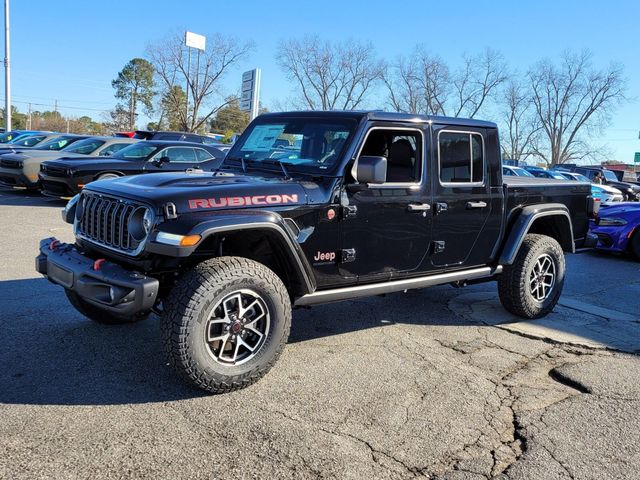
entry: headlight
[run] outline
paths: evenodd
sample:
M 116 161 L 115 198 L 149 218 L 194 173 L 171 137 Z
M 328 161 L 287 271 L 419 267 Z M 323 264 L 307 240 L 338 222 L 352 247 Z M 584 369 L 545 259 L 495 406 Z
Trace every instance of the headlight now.
M 158 232 L 155 240 L 156 242 L 174 246 L 190 247 L 195 245 L 201 240 L 201 236 L 196 234 L 194 235 L 186 235 L 188 236 L 174 234 L 165 232 Z
M 627 224 L 628 223 L 625 219 L 621 218 L 611 217 L 609 218 L 601 218 L 599 222 L 600 227 L 601 226 L 623 226 Z
M 63 220 L 67 223 L 74 224 L 74 217 L 78 215 L 79 211 L 78 207 L 78 203 L 80 195 L 75 195 L 70 199 L 66 205 L 62 210 L 62 216 Z
M 144 240 L 150 231 L 153 223 L 153 214 L 147 207 L 139 207 L 130 215 L 128 222 L 128 229 L 131 236 L 138 242 L 140 242 Z
M 72 168 L 68 168 L 66 171 L 66 174 L 69 176 L 73 176 L 78 171 Z

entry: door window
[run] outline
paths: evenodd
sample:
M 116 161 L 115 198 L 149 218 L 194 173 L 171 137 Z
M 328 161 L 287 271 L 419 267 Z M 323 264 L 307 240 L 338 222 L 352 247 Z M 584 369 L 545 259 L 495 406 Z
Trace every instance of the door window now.
M 169 147 L 155 156 L 159 158 L 164 157 L 168 157 L 170 163 L 196 163 L 196 158 L 195 153 L 193 148 L 189 147 Z
M 481 135 L 477 133 L 465 132 L 441 131 L 438 135 L 438 149 L 440 169 L 440 182 L 444 184 L 481 184 L 484 180 L 484 163 L 483 140 Z
M 203 149 L 199 148 L 194 148 L 195 152 L 196 158 L 198 162 L 202 162 L 210 160 L 214 157 L 207 151 Z
M 420 183 L 422 172 L 422 165 L 423 161 L 422 154 L 422 132 L 417 130 L 397 130 L 375 128 L 369 131 L 359 156 L 381 156 L 387 158 L 387 170 L 386 183 L 397 184 L 415 184 Z

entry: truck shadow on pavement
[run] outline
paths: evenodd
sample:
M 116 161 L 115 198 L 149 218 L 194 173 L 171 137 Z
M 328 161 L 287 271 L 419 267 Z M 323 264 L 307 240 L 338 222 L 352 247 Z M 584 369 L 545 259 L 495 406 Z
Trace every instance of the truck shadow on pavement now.
M 153 315 L 147 320 L 130 325 L 108 326 L 93 323 L 75 311 L 68 303 L 62 290 L 43 279 L 0 281 L 0 296 L 3 300 L 0 321 L 4 344 L 0 350 L 0 403 L 12 404 L 61 405 L 105 405 L 173 401 L 209 395 L 182 383 L 167 364 L 163 350 L 158 318 Z M 321 340 L 338 335 L 366 335 L 375 329 L 392 328 L 398 325 L 408 329 L 407 333 L 427 336 L 441 334 L 441 327 L 477 326 L 481 328 L 491 328 L 473 317 L 451 310 L 451 301 L 461 296 L 461 291 L 448 287 L 438 287 L 424 290 L 303 309 L 295 310 L 289 343 Z M 488 297 L 496 290 L 493 284 L 471 287 L 469 291 Z M 509 323 L 518 319 L 507 316 L 499 322 Z M 419 326 L 420 330 L 410 330 L 411 325 Z

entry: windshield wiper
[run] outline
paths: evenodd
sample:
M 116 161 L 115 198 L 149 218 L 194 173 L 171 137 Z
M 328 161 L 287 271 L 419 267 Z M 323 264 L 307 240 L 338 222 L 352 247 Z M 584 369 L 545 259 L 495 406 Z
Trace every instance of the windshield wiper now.
M 268 160 L 263 160 L 263 163 L 269 163 L 279 165 L 284 175 L 284 179 L 287 180 L 291 179 L 291 177 L 288 172 L 288 171 L 285 166 L 285 163 L 278 159 L 272 159 Z

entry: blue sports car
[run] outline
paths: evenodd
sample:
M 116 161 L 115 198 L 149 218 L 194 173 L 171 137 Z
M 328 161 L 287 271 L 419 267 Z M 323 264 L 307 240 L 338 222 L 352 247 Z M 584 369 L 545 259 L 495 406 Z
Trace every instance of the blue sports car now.
M 596 234 L 599 240 L 596 249 L 619 252 L 631 252 L 636 258 L 640 260 L 640 205 L 636 202 L 625 202 L 616 204 L 602 205 L 597 218 L 592 221 L 590 229 L 592 233 Z

